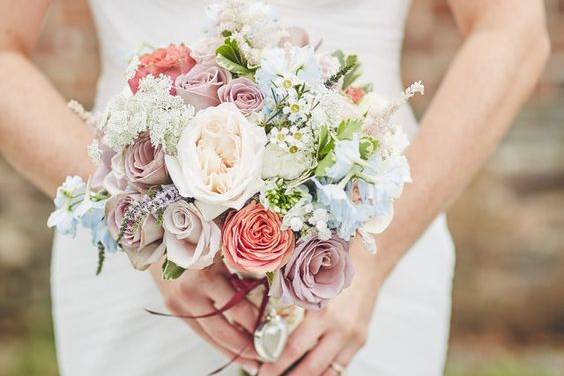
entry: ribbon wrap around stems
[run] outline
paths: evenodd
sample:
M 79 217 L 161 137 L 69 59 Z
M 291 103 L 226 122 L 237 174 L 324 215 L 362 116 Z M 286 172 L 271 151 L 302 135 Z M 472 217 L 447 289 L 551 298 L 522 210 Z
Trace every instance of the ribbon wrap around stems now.
M 233 307 L 243 300 L 252 291 L 260 286 L 264 286 L 264 290 L 259 308 L 258 316 L 254 326 L 253 331 L 256 331 L 260 324 L 265 314 L 269 299 L 269 285 L 266 277 L 259 279 L 241 279 L 235 274 L 231 274 L 228 280 L 235 290 L 235 294 L 231 298 L 231 299 L 222 306 L 208 313 L 199 315 L 180 315 L 157 312 L 149 309 L 145 309 L 148 313 L 159 316 L 180 318 L 187 319 L 199 319 L 219 315 Z M 246 346 L 239 351 L 239 353 L 228 362 L 219 368 L 208 374 L 210 376 L 218 374 L 238 359 L 242 354 L 251 342 L 249 342 Z

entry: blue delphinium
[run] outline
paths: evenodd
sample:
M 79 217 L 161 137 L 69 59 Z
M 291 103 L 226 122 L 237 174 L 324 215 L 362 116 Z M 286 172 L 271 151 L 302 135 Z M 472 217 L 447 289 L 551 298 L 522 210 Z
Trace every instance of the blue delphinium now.
M 351 140 L 340 140 L 336 142 L 334 149 L 335 163 L 326 170 L 325 175 L 333 179 L 338 180 L 343 179 L 353 168 L 356 164 L 365 163 L 361 158 L 359 149 L 360 137 L 360 133 L 355 133 Z
M 93 245 L 97 247 L 101 246 L 108 252 L 113 252 L 117 251 L 118 247 L 117 243 L 110 234 L 105 219 L 105 206 L 108 198 L 101 194 L 93 194 L 89 193 L 85 198 L 78 206 L 74 213 L 76 218 L 78 219 L 83 227 L 90 230 Z
M 49 217 L 47 224 L 50 227 L 56 227 L 57 232 L 74 237 L 76 234 L 76 227 L 79 222 L 74 213 L 81 202 L 83 201 L 86 189 L 86 185 L 80 176 L 68 176 L 61 186 L 57 190 L 56 196 L 54 200 L 56 209 Z
M 322 184 L 318 179 L 314 178 L 311 180 L 315 183 L 317 190 L 317 203 L 326 208 L 331 214 L 333 219 L 329 226 L 336 228 L 338 236 L 348 241 L 365 222 L 370 219 L 374 212 L 374 208 L 369 205 L 362 204 L 358 205 L 351 201 L 349 189 L 345 190 L 346 187 L 341 184 Z

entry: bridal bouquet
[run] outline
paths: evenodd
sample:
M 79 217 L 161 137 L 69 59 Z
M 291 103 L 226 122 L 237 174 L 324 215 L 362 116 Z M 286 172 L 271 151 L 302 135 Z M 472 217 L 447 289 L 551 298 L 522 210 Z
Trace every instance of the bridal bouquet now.
M 266 4 L 242 0 L 229 0 L 209 6 L 212 25 L 205 40 L 192 46 L 183 44 L 154 49 L 133 58 L 126 72 L 127 86 L 111 100 L 102 114 L 92 115 L 74 101 L 68 105 L 97 130 L 97 137 L 89 147 L 89 155 L 98 163 L 97 172 L 85 183 L 77 176 L 67 178 L 57 191 L 54 210 L 47 223 L 66 235 L 74 235 L 78 224 L 89 229 L 100 256 L 99 272 L 106 253 L 125 251 L 134 269 L 142 270 L 160 262 L 164 279 L 178 278 L 186 269 L 202 269 L 222 261 L 238 278 L 263 281 L 272 305 L 319 310 L 351 283 L 354 272 L 348 245 L 353 237 L 361 237 L 368 251 L 376 251 L 374 236 L 384 230 L 393 218 L 393 204 L 410 178 L 408 163 L 403 153 L 409 141 L 400 126 L 389 120 L 399 106 L 424 87 L 417 82 L 394 100 L 386 100 L 368 85 L 357 85 L 362 72 L 357 57 L 338 51 L 328 54 L 311 45 L 305 32 L 296 28 L 283 29 Z

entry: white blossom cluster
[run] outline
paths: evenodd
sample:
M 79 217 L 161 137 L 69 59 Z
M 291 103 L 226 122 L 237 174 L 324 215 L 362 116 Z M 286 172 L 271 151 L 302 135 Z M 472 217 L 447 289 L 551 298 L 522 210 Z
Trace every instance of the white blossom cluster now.
M 227 33 L 237 42 L 242 53 L 249 64 L 253 66 L 260 63 L 262 49 L 275 46 L 285 33 L 279 25 L 270 6 L 265 3 L 246 0 L 224 0 L 213 4 L 208 7 L 208 14 L 215 23 L 218 34 L 223 35 Z
M 174 154 L 177 142 L 181 132 L 194 115 L 194 108 L 184 103 L 181 97 L 171 95 L 170 90 L 172 83 L 169 77 L 162 76 L 156 77 L 149 75 L 140 80 L 139 89 L 133 96 L 128 90 L 115 97 L 109 104 L 103 116 L 99 127 L 104 133 L 103 142 L 116 151 L 120 150 L 134 141 L 139 134 L 148 131 L 152 142 L 155 147 L 161 145 L 167 154 Z
M 314 206 L 311 195 L 305 194 L 303 198 L 294 205 L 283 217 L 282 228 L 289 228 L 296 232 L 316 232 L 318 239 L 327 240 L 331 237 L 331 230 L 329 224 L 331 220 L 331 214 L 324 208 Z

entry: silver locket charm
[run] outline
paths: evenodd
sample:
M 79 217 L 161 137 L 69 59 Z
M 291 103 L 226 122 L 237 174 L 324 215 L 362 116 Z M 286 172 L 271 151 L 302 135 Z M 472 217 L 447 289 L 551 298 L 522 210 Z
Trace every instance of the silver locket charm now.
M 264 362 L 275 362 L 279 357 L 284 349 L 289 336 L 289 331 L 288 326 L 284 318 L 277 314 L 275 310 L 272 310 L 266 317 L 265 321 L 258 327 L 254 333 L 254 346 L 257 353 Z

